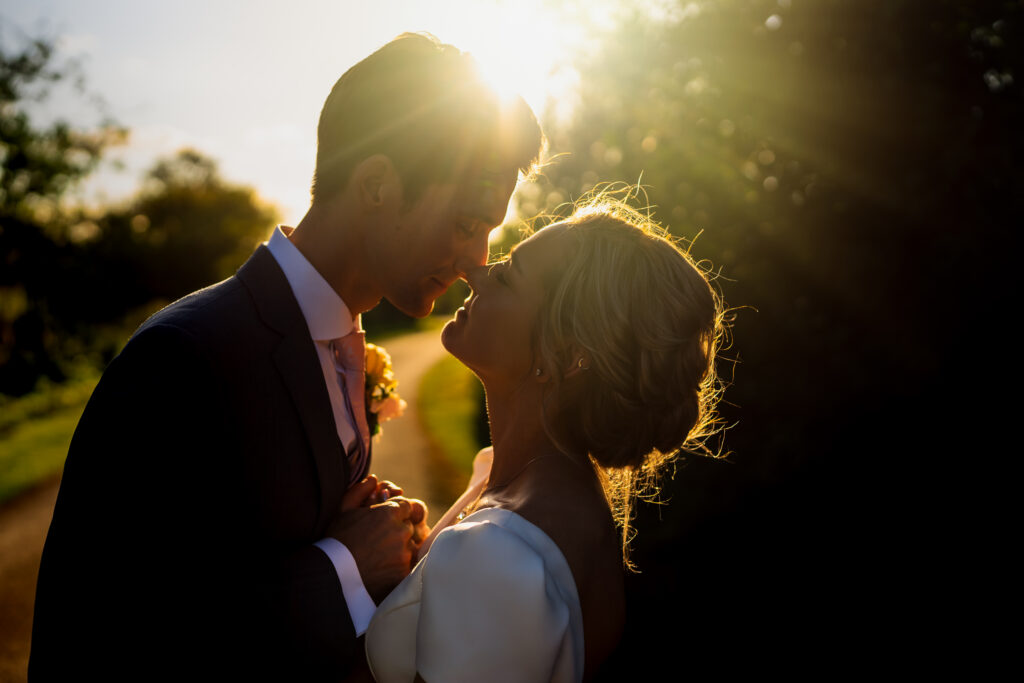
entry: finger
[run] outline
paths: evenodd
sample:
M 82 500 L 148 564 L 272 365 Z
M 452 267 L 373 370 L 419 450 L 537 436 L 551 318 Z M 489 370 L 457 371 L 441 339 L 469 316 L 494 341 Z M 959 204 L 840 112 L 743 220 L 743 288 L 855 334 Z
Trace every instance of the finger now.
M 403 492 L 402 488 L 389 481 L 383 481 L 378 486 L 376 490 L 370 499 L 371 504 L 375 504 L 384 502 L 391 498 L 401 495 Z
M 403 496 L 397 496 L 390 499 L 392 501 L 400 504 L 406 506 L 408 516 L 414 524 L 417 524 L 426 518 L 427 510 L 426 504 L 420 500 L 407 498 Z
M 394 518 L 400 521 L 407 521 L 411 512 L 411 506 L 408 500 L 400 497 L 396 497 L 389 500 L 374 507 L 385 507 L 390 510 Z
M 370 475 L 350 488 L 343 497 L 340 510 L 345 511 L 355 509 L 364 505 L 368 498 L 377 488 L 378 483 L 377 479 L 374 475 Z
M 388 480 L 384 480 L 378 486 L 378 492 L 386 491 L 390 497 L 404 494 L 404 490 L 399 486 Z
M 408 499 L 411 506 L 410 517 L 414 524 L 418 524 L 426 520 L 428 512 L 428 509 L 426 505 L 422 500 L 416 499 Z

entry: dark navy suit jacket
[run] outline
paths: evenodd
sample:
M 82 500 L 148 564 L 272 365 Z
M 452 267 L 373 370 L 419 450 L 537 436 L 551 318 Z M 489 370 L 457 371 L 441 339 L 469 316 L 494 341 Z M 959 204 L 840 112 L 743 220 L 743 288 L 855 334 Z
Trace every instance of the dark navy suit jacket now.
M 318 358 L 302 314 L 280 267 L 262 245 L 234 277 L 178 300 L 145 322 L 106 370 L 79 423 L 70 448 L 40 569 L 29 671 L 30 680 L 65 680 L 95 673 L 101 680 L 175 678 L 337 680 L 361 653 L 334 568 L 324 553 L 311 545 L 321 538 L 345 491 L 348 473 Z

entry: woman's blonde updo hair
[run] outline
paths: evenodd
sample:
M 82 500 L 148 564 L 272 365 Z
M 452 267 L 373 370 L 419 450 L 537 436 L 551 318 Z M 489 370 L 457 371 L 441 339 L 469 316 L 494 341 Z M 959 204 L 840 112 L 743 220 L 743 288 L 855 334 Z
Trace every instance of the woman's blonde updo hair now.
M 543 364 L 551 373 L 554 382 L 545 404 L 545 418 L 549 433 L 563 449 L 588 453 L 601 474 L 612 510 L 623 529 L 624 552 L 628 547 L 632 503 L 636 496 L 656 492 L 654 477 L 659 469 L 683 450 L 714 455 L 704 442 L 719 429 L 714 408 L 720 393 L 713 362 L 724 331 L 722 302 L 702 270 L 653 220 L 606 194 L 598 194 L 561 223 L 568 246 L 565 264 L 550 276 L 536 331 L 536 348 Z

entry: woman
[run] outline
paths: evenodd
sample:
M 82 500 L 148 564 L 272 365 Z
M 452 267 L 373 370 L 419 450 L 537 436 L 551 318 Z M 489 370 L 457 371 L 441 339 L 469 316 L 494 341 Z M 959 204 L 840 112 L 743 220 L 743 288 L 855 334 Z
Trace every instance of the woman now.
M 721 328 L 722 309 L 711 287 L 692 261 L 646 219 L 622 205 L 599 198 L 567 220 L 545 228 L 517 246 L 506 260 L 467 274 L 473 293 L 442 333 L 443 345 L 479 377 L 485 388 L 494 446 L 476 458 L 474 482 L 420 548 L 421 559 L 409 577 L 381 604 L 367 634 L 367 657 L 377 681 L 580 681 L 593 677 L 619 640 L 626 612 L 623 585 L 630 502 L 638 483 L 683 446 L 694 445 L 708 433 L 715 396 L 713 359 Z

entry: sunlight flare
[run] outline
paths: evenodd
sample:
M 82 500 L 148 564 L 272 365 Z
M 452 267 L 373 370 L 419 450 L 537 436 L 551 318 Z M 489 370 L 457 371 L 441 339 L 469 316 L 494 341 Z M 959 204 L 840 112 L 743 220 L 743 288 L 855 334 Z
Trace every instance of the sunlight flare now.
M 503 98 L 521 95 L 540 117 L 551 100 L 559 100 L 570 95 L 565 91 L 572 79 L 565 76 L 571 69 L 572 56 L 580 44 L 583 32 L 580 25 L 558 20 L 562 17 L 542 0 L 521 0 L 517 2 L 474 3 L 460 6 L 458 11 L 439 18 L 435 34 L 440 39 L 472 54 L 478 63 L 483 76 Z

